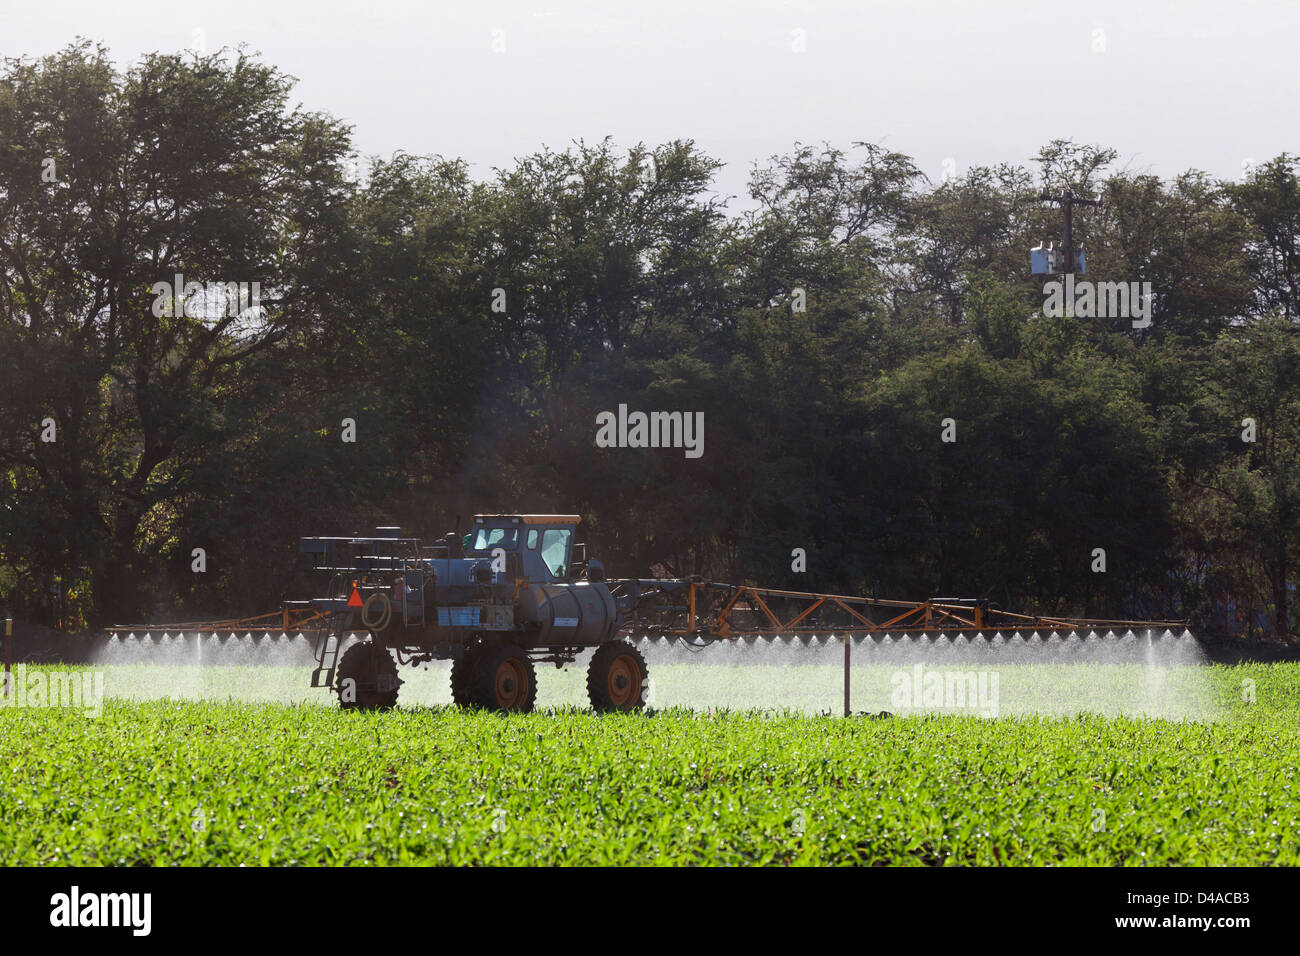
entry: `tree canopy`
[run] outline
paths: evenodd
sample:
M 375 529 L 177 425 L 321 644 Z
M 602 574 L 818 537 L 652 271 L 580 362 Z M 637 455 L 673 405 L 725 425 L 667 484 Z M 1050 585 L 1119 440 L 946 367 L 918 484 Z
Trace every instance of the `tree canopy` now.
M 74 626 L 268 611 L 297 587 L 296 537 L 396 524 L 430 539 L 477 511 L 581 512 L 587 541 L 613 576 L 657 573 L 905 598 L 986 596 L 1007 607 L 1103 616 L 1186 616 L 1205 632 L 1293 637 L 1300 503 L 1300 159 L 1285 154 L 1227 182 L 1192 169 L 1170 180 L 1115 169 L 1113 149 L 1056 140 L 1025 165 L 1009 162 L 930 182 L 908 157 L 868 143 L 800 145 L 754 166 L 747 207 L 735 213 L 712 189 L 719 163 L 693 142 L 544 148 L 479 181 L 453 156 L 358 158 L 347 125 L 292 104 L 293 79 L 242 51 L 147 57 L 123 72 L 102 48 L 81 42 L 45 59 L 4 61 L 0 96 L 0 602 Z M 1060 235 L 1060 211 L 1038 198 L 1045 187 L 1101 197 L 1103 207 L 1076 211 L 1075 235 L 1087 246 L 1089 281 L 1151 283 L 1150 325 L 1107 314 L 1050 315 L 1028 250 Z M 704 414 L 705 453 L 598 446 L 596 417 L 619 408 Z M 807 570 L 793 570 L 794 548 L 807 551 Z

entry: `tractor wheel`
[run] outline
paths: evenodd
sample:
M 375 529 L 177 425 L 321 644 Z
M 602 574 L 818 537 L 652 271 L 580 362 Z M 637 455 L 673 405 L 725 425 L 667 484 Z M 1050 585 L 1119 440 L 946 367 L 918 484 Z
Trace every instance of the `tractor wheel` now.
M 466 647 L 462 657 L 452 663 L 450 679 L 452 695 L 454 705 L 463 708 L 471 706 L 474 702 L 474 691 L 478 665 L 486 646 L 480 641 Z
M 397 702 L 399 688 L 402 682 L 398 677 L 396 664 L 388 651 L 372 642 L 355 643 L 345 651 L 338 664 L 335 685 L 342 709 L 383 710 L 392 708 Z
M 500 711 L 528 712 L 533 709 L 536 697 L 536 680 L 533 666 L 523 649 L 515 645 L 507 644 L 492 648 L 485 647 L 477 662 L 473 698 L 475 703 L 484 709 Z
M 644 658 L 636 648 L 624 641 L 616 641 L 599 646 L 589 664 L 587 682 L 589 696 L 593 709 L 600 711 L 632 711 L 642 708 L 648 683 L 648 671 Z

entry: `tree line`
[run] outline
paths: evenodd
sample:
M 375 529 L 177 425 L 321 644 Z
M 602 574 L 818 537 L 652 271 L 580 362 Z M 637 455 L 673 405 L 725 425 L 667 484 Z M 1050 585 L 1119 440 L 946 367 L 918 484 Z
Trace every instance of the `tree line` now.
M 1169 179 L 1118 167 L 1113 149 L 1054 140 L 1026 163 L 976 167 L 934 183 L 906 156 L 869 143 L 801 145 L 753 166 L 746 198 L 716 193 L 718 162 L 691 141 L 621 147 L 609 141 L 542 149 L 477 179 L 461 159 L 403 154 L 360 160 L 347 124 L 292 104 L 293 79 L 245 52 L 150 56 L 119 70 L 105 49 L 82 41 L 49 58 L 4 61 L 0 95 L 0 605 L 69 627 L 255 613 L 310 592 L 295 551 L 298 535 L 351 533 L 390 523 L 431 539 L 479 511 L 552 511 L 584 515 L 583 536 L 613 576 L 660 574 L 914 599 L 942 595 L 986 597 L 1009 609 L 1102 616 L 1190 618 L 1201 631 L 1286 639 L 1300 632 L 1292 610 L 1300 526 L 1300 187 L 1297 158 L 1285 153 L 1227 182 L 1193 170 Z M 1150 323 L 1045 309 L 1044 276 L 1030 274 L 1029 249 L 1061 235 L 1061 213 L 1039 195 L 1068 188 L 1104 203 L 1075 213 L 1090 281 L 1150 282 Z M 598 416 L 620 409 L 703 415 L 704 454 L 597 443 Z M 244 285 L 235 308 L 221 293 Z

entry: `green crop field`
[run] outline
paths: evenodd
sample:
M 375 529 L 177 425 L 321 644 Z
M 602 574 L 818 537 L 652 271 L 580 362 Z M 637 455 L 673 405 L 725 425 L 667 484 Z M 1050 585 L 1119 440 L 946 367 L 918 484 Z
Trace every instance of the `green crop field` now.
M 323 691 L 302 691 L 300 668 L 102 668 L 107 698 L 97 718 L 70 707 L 0 708 L 0 859 L 7 864 L 904 864 L 1300 864 L 1300 664 L 1162 668 L 1158 682 L 1142 667 L 1002 668 L 1001 715 L 913 714 L 881 719 L 821 716 L 838 706 L 839 675 L 833 667 L 719 668 L 682 664 L 657 671 L 657 705 L 647 714 L 599 716 L 577 706 L 581 672 L 541 672 L 544 711 L 525 716 L 459 712 L 443 705 L 442 673 L 433 670 L 404 687 L 404 706 L 390 713 L 343 713 L 324 705 Z M 687 709 L 682 700 L 747 701 L 765 686 L 784 712 Z M 888 680 L 855 670 L 855 707 L 887 701 Z M 1132 716 L 1153 700 L 1160 714 L 1189 698 L 1195 704 L 1177 718 Z

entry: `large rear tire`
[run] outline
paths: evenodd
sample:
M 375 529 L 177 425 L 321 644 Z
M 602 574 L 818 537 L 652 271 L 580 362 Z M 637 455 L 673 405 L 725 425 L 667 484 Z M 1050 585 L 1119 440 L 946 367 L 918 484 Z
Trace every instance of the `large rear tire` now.
M 346 650 L 339 662 L 335 682 L 335 688 L 343 710 L 387 710 L 396 705 L 401 681 L 397 674 L 397 666 L 388 650 L 371 641 L 354 644 Z
M 592 708 L 601 712 L 638 710 L 645 706 L 645 696 L 648 686 L 648 669 L 641 653 L 626 641 L 615 641 L 599 646 L 589 664 L 587 683 Z
M 506 712 L 530 712 L 534 707 L 536 696 L 536 680 L 533 665 L 522 648 L 510 643 L 493 648 L 485 648 L 477 663 L 474 687 L 474 703 L 485 709 Z

